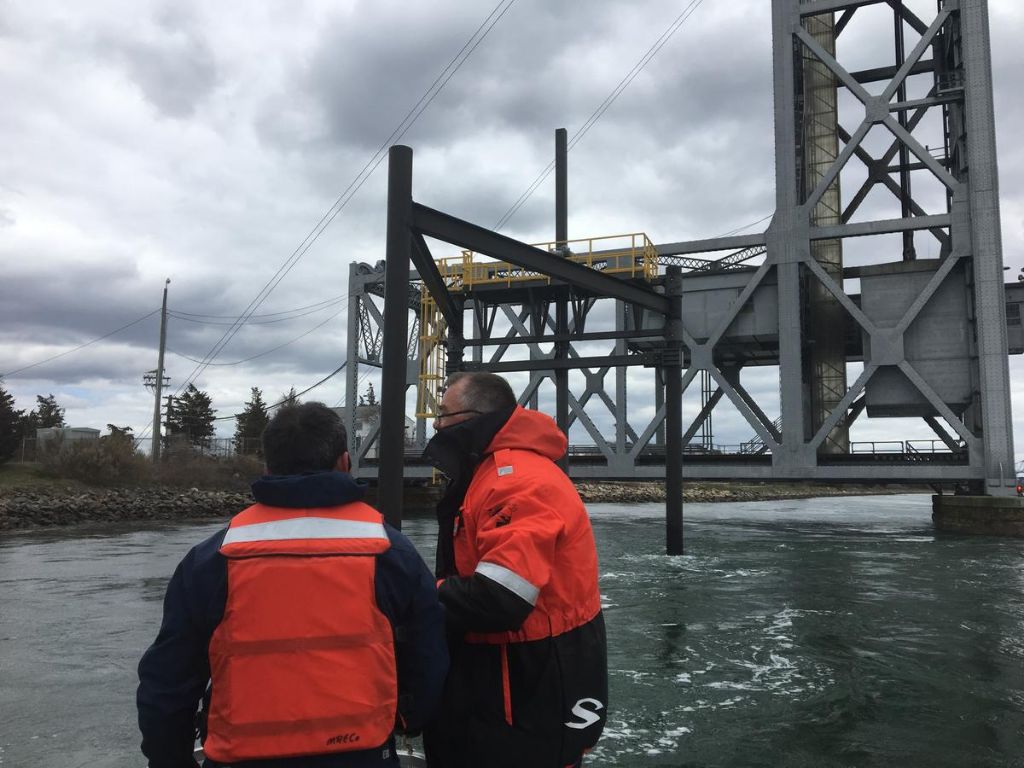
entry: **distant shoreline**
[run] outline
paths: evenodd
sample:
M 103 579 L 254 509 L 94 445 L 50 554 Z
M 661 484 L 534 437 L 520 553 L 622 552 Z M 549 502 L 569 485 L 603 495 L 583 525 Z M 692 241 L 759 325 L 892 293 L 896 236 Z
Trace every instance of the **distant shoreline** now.
M 683 483 L 683 503 L 712 503 L 760 501 L 845 496 L 890 495 L 914 493 L 933 493 L 929 487 L 897 484 L 843 485 L 808 482 L 789 482 L 767 483 L 736 481 L 698 482 Z M 577 482 L 577 487 L 583 500 L 588 503 L 637 503 L 664 502 L 666 497 L 664 483 L 616 482 Z
M 0 488 L 0 531 L 34 530 L 92 523 L 152 521 L 225 521 L 254 501 L 249 493 L 164 487 L 114 488 L 83 488 L 79 486 L 62 486 L 57 480 L 53 485 Z M 833 485 L 810 483 L 751 483 L 731 482 L 695 483 L 684 484 L 683 503 L 708 503 L 758 501 L 840 496 L 884 495 L 931 492 L 923 487 L 896 485 Z M 664 503 L 665 485 L 657 482 L 585 482 L 576 485 L 585 503 Z M 435 488 L 410 488 L 407 497 L 406 516 L 413 517 L 430 515 L 439 494 Z M 372 504 L 374 495 L 372 488 L 367 500 Z

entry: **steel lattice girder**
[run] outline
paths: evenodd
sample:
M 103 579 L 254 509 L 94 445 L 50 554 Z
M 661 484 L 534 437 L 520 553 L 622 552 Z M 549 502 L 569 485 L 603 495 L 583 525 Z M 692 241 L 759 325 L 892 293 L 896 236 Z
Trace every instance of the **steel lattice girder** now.
M 1008 437 L 1008 398 L 1005 313 L 1001 269 L 991 111 L 991 84 L 985 52 L 987 37 L 982 0 L 947 1 L 928 24 L 903 9 L 903 21 L 922 37 L 896 67 L 884 61 L 877 68 L 851 72 L 805 31 L 801 19 L 826 12 L 843 12 L 835 28 L 841 33 L 864 2 L 773 0 L 773 24 L 775 59 L 777 211 L 766 233 L 656 246 L 660 260 L 724 250 L 736 251 L 736 261 L 766 257 L 754 270 L 741 264 L 695 258 L 681 262 L 696 273 L 731 267 L 744 284 L 709 334 L 698 336 L 684 324 L 684 345 L 690 364 L 684 384 L 704 369 L 717 383 L 717 398 L 728 398 L 772 452 L 768 462 L 737 464 L 732 468 L 688 460 L 686 476 L 938 480 L 996 480 L 995 465 L 1013 452 Z M 865 393 L 880 370 L 899 372 L 969 448 L 969 462 L 960 465 L 886 467 L 840 466 L 819 460 L 815 452 L 830 430 L 842 421 L 850 423 L 865 410 Z M 907 305 L 895 325 L 878 323 L 862 309 L 858 297 L 845 295 L 842 283 L 810 258 L 810 244 L 815 241 L 928 230 L 943 243 L 943 251 L 919 295 Z M 972 273 L 977 311 L 977 355 L 967 362 L 983 382 L 981 412 L 994 422 L 971 426 L 949 408 L 933 384 L 907 355 L 907 335 L 955 271 L 964 269 Z M 799 309 L 807 280 L 815 281 L 842 307 L 865 344 L 863 372 L 843 394 L 834 410 L 810 435 L 804 424 L 801 362 L 806 344 Z M 807 197 L 797 194 L 794 113 L 796 103 L 794 45 L 828 69 L 861 103 L 865 114 L 851 134 L 836 126 L 844 148 Z M 951 193 L 949 210 L 929 215 L 913 200 L 908 200 L 911 216 L 853 223 L 849 219 L 860 203 L 855 196 L 839 225 L 811 226 L 806 214 L 854 157 L 874 169 L 873 186 L 882 183 L 899 198 L 905 191 L 890 178 L 889 162 L 901 148 L 916 158 L 915 168 L 927 170 Z M 766 290 L 775 294 L 778 314 L 776 355 L 780 367 L 781 431 L 722 366 L 723 353 L 738 346 L 730 340 L 730 327 L 755 298 Z M 958 109 L 967 104 L 973 187 L 956 176 L 947 163 L 936 161 L 913 134 L 920 116 L 930 109 Z M 533 269 L 546 254 L 478 227 L 463 240 L 449 238 L 458 219 L 414 203 L 409 219 L 420 232 Z M 940 29 L 946 35 L 955 24 L 963 29 L 966 70 L 960 92 L 938 92 L 913 102 L 892 102 L 907 77 L 937 71 L 939 52 L 925 58 Z M 596 439 L 609 469 L 639 477 L 655 470 L 634 461 L 657 431 L 665 409 L 661 408 L 639 436 L 618 417 L 615 445 Z M 497 364 L 513 343 L 528 343 L 537 360 L 526 400 L 554 367 L 535 346 L 554 337 L 526 332 L 526 316 L 510 313 L 524 321 L 501 339 L 463 339 L 482 368 L 482 346 L 498 346 L 489 362 Z M 572 401 L 576 416 L 595 395 L 619 416 L 625 412 L 625 381 L 617 371 L 614 399 L 602 385 L 612 359 L 602 359 L 600 385 L 594 388 L 595 371 L 586 371 L 587 391 Z M 888 151 L 876 160 L 861 144 L 873 125 L 883 125 L 895 138 Z M 565 277 L 605 292 L 609 275 L 577 276 L 567 263 Z M 414 237 L 411 256 L 419 268 L 430 255 L 423 240 Z M 870 96 L 861 83 L 889 80 L 881 97 Z M 626 361 L 627 338 L 619 339 L 614 363 Z M 892 115 L 914 110 L 905 124 Z M 573 471 L 581 476 L 591 471 L 585 463 Z M 659 296 L 651 310 L 662 311 L 664 298 Z M 447 308 L 452 317 L 461 316 L 457 307 Z M 944 442 L 956 444 L 952 437 L 939 433 Z M 689 283 L 703 278 L 696 274 L 686 276 Z M 555 323 L 545 316 L 544 330 Z M 857 267 L 844 276 L 858 277 Z M 653 302 L 648 295 L 637 303 Z

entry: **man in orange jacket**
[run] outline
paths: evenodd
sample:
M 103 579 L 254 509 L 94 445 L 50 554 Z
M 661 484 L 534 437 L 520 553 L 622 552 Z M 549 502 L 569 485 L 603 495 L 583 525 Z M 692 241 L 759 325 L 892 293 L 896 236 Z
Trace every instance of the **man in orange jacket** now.
M 383 522 L 380 513 L 361 501 L 365 488 L 350 477 L 346 430 L 337 414 L 319 402 L 280 409 L 262 435 L 267 474 L 252 485 L 255 504 L 235 516 L 227 527 L 192 549 L 177 568 L 168 586 L 159 636 L 140 661 L 137 699 L 143 751 L 151 768 L 193 767 L 193 719 L 209 680 L 204 765 L 240 768 L 379 768 L 398 765 L 393 730 L 418 731 L 435 709 L 447 668 L 442 616 L 432 575 L 407 538 Z
M 549 416 L 519 407 L 507 381 L 491 373 L 463 373 L 450 376 L 435 421 L 436 434 L 424 454 L 449 477 L 449 485 L 438 507 L 439 530 L 436 573 L 448 629 L 451 666 L 439 712 L 423 734 L 431 768 L 561 768 L 577 766 L 602 733 L 607 713 L 606 637 L 598 586 L 598 561 L 588 514 L 572 482 L 554 462 L 566 453 L 567 439 Z

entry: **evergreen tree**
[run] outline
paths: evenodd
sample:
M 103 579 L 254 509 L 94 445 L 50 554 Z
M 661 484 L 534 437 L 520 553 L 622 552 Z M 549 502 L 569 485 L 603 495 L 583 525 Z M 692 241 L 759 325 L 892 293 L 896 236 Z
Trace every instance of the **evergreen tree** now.
M 288 393 L 283 395 L 278 398 L 277 403 L 279 403 L 280 407 L 286 407 L 300 404 L 300 401 L 297 395 L 294 387 L 291 387 Z
M 14 398 L 0 385 L 0 463 L 4 463 L 14 456 L 21 444 L 21 424 L 24 418 L 24 412 L 15 410 L 14 405 Z
M 65 409 L 59 406 L 53 394 L 49 394 L 45 397 L 36 395 L 37 407 L 26 415 L 22 414 L 20 427 L 22 438 L 35 439 L 37 430 L 42 428 L 61 427 L 65 426 L 64 415 Z
M 112 443 L 123 444 L 130 444 L 134 447 L 134 441 L 133 428 L 130 426 L 119 427 L 113 424 L 108 423 L 107 426 L 110 434 L 104 437 Z
M 36 431 L 39 427 L 39 419 L 37 411 L 33 409 L 31 412 L 27 413 L 20 411 L 19 426 L 19 431 L 22 438 L 33 439 L 36 437 Z
M 52 393 L 45 397 L 41 396 L 37 396 L 37 408 L 32 412 L 37 415 L 39 428 L 61 427 L 65 426 L 64 413 L 66 410 L 58 405 Z
M 196 388 L 194 384 L 190 384 L 181 396 L 170 399 L 165 425 L 167 436 L 184 435 L 191 445 L 202 448 L 208 448 L 215 433 L 214 423 L 216 410 L 212 408 L 212 400 L 208 394 Z
M 234 446 L 236 453 L 246 455 L 261 455 L 260 437 L 269 420 L 269 415 L 267 405 L 263 400 L 261 390 L 257 387 L 251 387 L 251 399 L 246 403 L 244 411 L 236 416 L 236 429 L 234 437 Z

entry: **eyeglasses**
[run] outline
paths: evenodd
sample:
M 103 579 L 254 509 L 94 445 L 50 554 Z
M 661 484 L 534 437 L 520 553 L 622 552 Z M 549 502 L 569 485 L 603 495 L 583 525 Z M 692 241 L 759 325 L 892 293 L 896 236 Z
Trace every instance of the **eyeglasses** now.
M 440 412 L 435 415 L 435 420 L 447 419 L 456 416 L 467 414 L 475 414 L 479 415 L 483 412 L 473 409 L 468 409 L 454 412 Z

